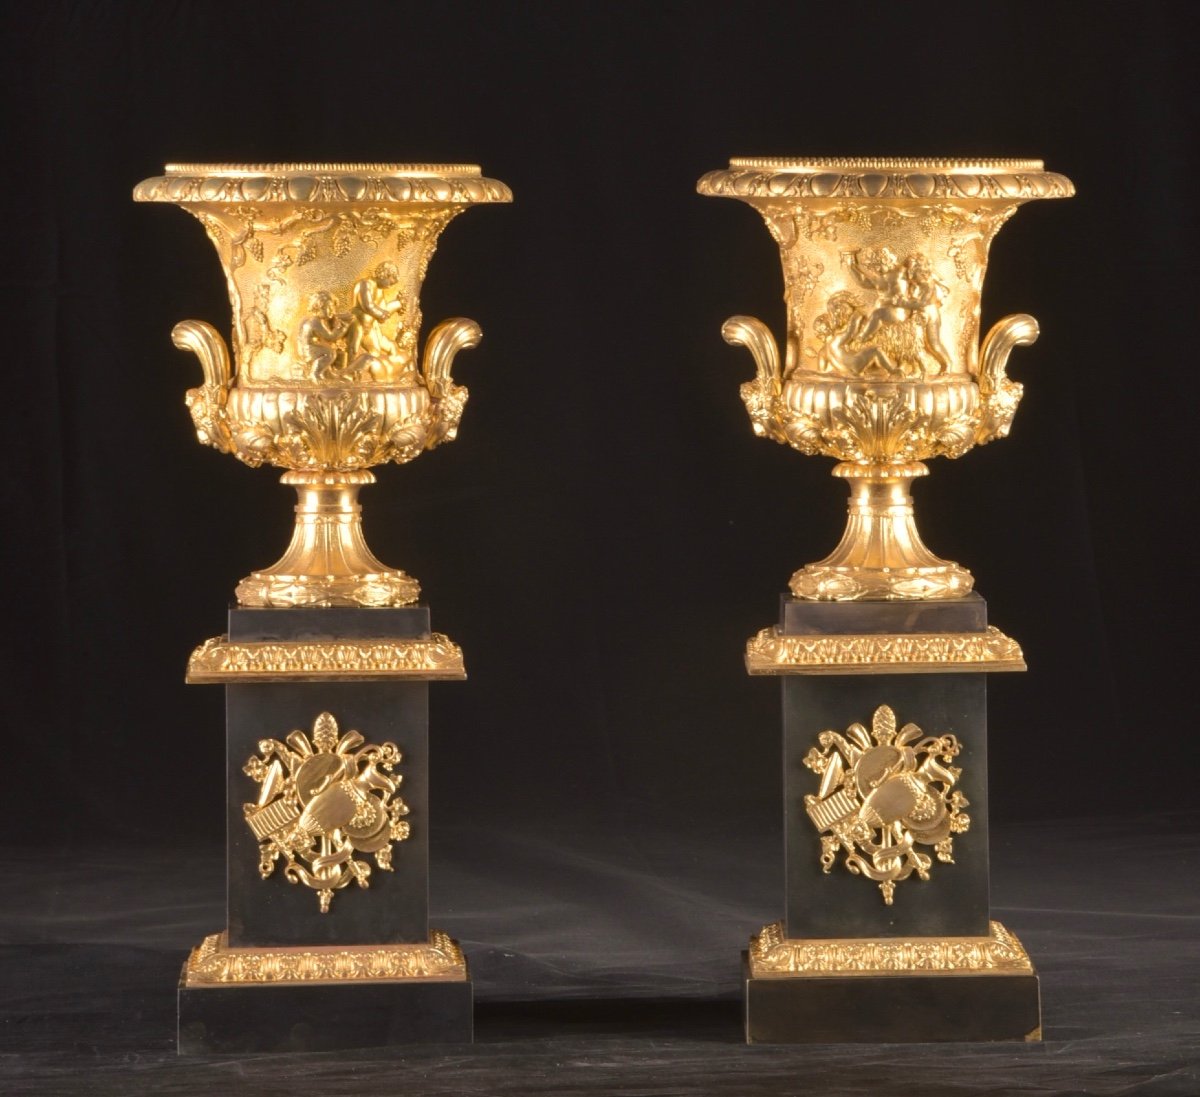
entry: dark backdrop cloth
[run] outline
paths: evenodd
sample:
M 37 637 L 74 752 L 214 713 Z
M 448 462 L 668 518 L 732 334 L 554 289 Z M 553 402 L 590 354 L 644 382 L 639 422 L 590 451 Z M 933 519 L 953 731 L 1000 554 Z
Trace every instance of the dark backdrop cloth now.
M 175 2 L 6 5 L 1 16 L 7 168 L 3 305 L 10 352 L 1 410 L 6 744 L 5 833 L 28 857 L 0 903 L 37 920 L 28 879 L 71 868 L 97 848 L 186 849 L 221 839 L 223 747 L 221 690 L 181 683 L 188 651 L 220 630 L 235 581 L 283 551 L 294 499 L 272 475 L 197 446 L 181 397 L 199 370 L 169 344 L 170 326 L 189 316 L 229 327 L 223 275 L 199 225 L 179 210 L 131 203 L 131 186 L 169 161 L 407 160 L 476 162 L 514 188 L 516 204 L 469 211 L 446 231 L 422 294 L 427 327 L 450 315 L 477 318 L 486 340 L 455 366 L 472 393 L 458 440 L 402 468 L 387 468 L 363 495 L 368 537 L 380 557 L 420 578 L 437 627 L 465 646 L 470 681 L 432 689 L 432 827 L 511 835 L 564 833 L 635 856 L 654 834 L 705 835 L 736 879 L 736 850 L 779 841 L 779 689 L 742 673 L 744 639 L 773 620 L 788 575 L 833 548 L 843 523 L 845 488 L 827 476 L 832 463 L 753 438 L 736 390 L 752 361 L 719 339 L 724 317 L 749 312 L 784 330 L 778 250 L 754 211 L 695 195 L 695 179 L 735 155 L 1036 155 L 1077 182 L 1078 198 L 1024 206 L 993 244 L 982 321 L 1029 310 L 1044 334 L 1011 360 L 1027 391 L 1010 439 L 944 462 L 916 487 L 919 524 L 933 551 L 971 567 L 995 624 L 1022 642 L 1031 672 L 994 678 L 990 692 L 992 807 L 997 820 L 1122 817 L 1194 806 L 1192 505 L 1195 92 L 1184 4 L 758 5 L 215 4 Z M 683 840 L 661 848 L 666 874 L 698 852 Z M 635 888 L 611 917 L 621 920 L 642 901 Z M 608 948 L 634 947 L 621 921 Z

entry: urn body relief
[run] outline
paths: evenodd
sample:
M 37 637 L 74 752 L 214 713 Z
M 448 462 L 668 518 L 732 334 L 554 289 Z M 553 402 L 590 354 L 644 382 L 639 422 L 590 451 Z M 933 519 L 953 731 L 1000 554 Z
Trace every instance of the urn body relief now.
M 833 600 L 945 598 L 966 594 L 974 584 L 968 569 L 938 557 L 923 544 L 913 519 L 911 480 L 927 474 L 926 459 L 939 456 L 958 458 L 974 446 L 1007 436 L 1023 390 L 1005 371 L 1011 350 L 1034 343 L 1039 329 L 1033 317 L 1021 313 L 1000 319 L 981 339 L 980 304 L 989 247 L 1000 228 L 1025 201 L 1072 196 L 1072 182 L 1034 160 L 752 158 L 731 160 L 729 168 L 708 173 L 697 184 L 700 194 L 739 199 L 758 210 L 781 251 L 787 311 L 787 337 L 783 356 L 767 326 L 753 317 L 732 316 L 722 328 L 726 341 L 747 347 L 756 362 L 756 378 L 741 387 L 755 434 L 839 461 L 832 474 L 849 482 L 851 499 L 843 538 L 827 558 L 797 570 L 789 585 L 796 597 Z

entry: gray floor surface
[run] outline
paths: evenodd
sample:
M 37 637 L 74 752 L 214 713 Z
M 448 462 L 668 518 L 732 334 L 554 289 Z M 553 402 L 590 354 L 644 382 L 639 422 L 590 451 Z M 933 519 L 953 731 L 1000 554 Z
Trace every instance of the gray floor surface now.
M 1020 936 L 1042 975 L 1044 1044 L 747 1047 L 742 1041 L 738 1000 L 739 953 L 752 932 L 781 913 L 779 847 L 746 837 L 644 830 L 634 835 L 573 835 L 562 827 L 524 833 L 441 827 L 434 842 L 433 922 L 458 937 L 470 959 L 478 1003 L 474 1046 L 200 1059 L 179 1058 L 174 1052 L 174 984 L 187 949 L 222 925 L 222 851 L 77 848 L 57 854 L 9 849 L 1 857 L 7 884 L 0 907 L 0 1091 L 13 1094 L 160 1093 L 487 1095 L 648 1095 L 921 1094 L 1071 1094 L 1200 1096 L 1200 816 L 1060 822 L 994 827 L 993 913 Z

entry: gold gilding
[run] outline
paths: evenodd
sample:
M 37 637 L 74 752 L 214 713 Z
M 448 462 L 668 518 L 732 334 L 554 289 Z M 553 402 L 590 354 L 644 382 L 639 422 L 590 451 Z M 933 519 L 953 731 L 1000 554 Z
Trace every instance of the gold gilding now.
M 1018 939 L 1000 923 L 992 920 L 988 937 L 788 939 L 781 923 L 771 923 L 751 939 L 749 953 L 751 977 L 757 978 L 849 976 L 925 975 L 936 976 L 950 974 L 993 975 L 1034 974 L 1031 961 Z
M 441 931 L 431 929 L 429 942 L 350 946 L 323 946 L 256 948 L 230 948 L 225 934 L 210 935 L 192 952 L 186 964 L 184 982 L 189 987 L 241 984 L 323 984 L 348 982 L 427 981 L 466 981 L 467 965 L 457 943 Z
M 466 678 L 462 649 L 443 634 L 433 633 L 426 639 L 230 642 L 226 636 L 212 637 L 196 648 L 189 659 L 186 681 L 192 684 L 249 681 L 273 681 L 360 680 L 405 677 L 423 680 L 460 680 Z
M 963 673 L 1018 671 L 1026 669 L 1019 644 L 991 625 L 984 632 L 948 633 L 787 635 L 780 633 L 777 627 L 764 628 L 746 644 L 745 662 L 749 675 L 814 674 Z
M 1034 160 L 806 159 L 762 158 L 733 160 L 729 169 L 707 173 L 698 184 L 700 194 L 737 198 L 759 210 L 779 247 L 783 263 L 788 335 L 783 356 L 768 328 L 754 317 L 734 316 L 722 327 L 726 342 L 747 347 L 756 361 L 757 377 L 740 388 L 755 433 L 809 453 L 838 458 L 834 474 L 850 481 L 849 519 L 841 541 L 826 559 L 798 570 L 789 584 L 796 597 L 828 600 L 945 598 L 968 594 L 974 582 L 968 570 L 937 557 L 923 544 L 914 522 L 910 483 L 928 471 L 922 461 L 935 456 L 959 457 L 973 447 L 1007 435 L 1023 389 L 1004 372 L 1010 351 L 1037 340 L 1037 322 L 1023 313 L 999 320 L 981 341 L 980 301 L 989 245 L 1003 223 L 1027 200 L 1071 196 L 1074 185 Z
M 410 837 L 409 808 L 397 791 L 403 778 L 393 772 L 403 759 L 395 743 L 369 744 L 357 730 L 340 733 L 336 719 L 327 711 L 316 716 L 311 734 L 295 729 L 284 740 L 264 739 L 258 743 L 259 752 L 247 760 L 242 771 L 260 786 L 257 800 L 243 805 L 245 821 L 259 844 L 261 878 L 271 878 L 279 861 L 283 860 L 283 876 L 290 884 L 302 884 L 316 891 L 321 913 L 328 913 L 335 892 L 353 883 L 367 889 L 372 866 L 355 854 L 373 854 L 378 869 L 392 872 L 392 844 Z
M 931 847 L 938 861 L 954 864 L 953 837 L 969 830 L 968 799 L 954 787 L 963 771 L 951 763 L 962 748 L 953 734 L 927 736 L 914 722 L 899 728 L 893 708 L 882 704 L 874 712 L 870 734 L 861 723 L 852 723 L 844 733 L 825 729 L 803 760 L 805 765 L 820 777 L 819 792 L 804 796 L 806 812 L 821 837 L 821 863 L 824 873 L 831 873 L 840 851 L 845 851 L 844 866 L 853 874 L 878 883 L 885 905 L 893 905 L 896 884 L 915 875 L 928 882 L 934 858 L 918 847 Z
M 294 533 L 286 554 L 273 567 L 254 572 L 237 586 L 238 603 L 251 606 L 404 605 L 416 602 L 420 585 L 402 571 L 387 568 L 372 555 L 363 538 L 357 492 L 374 481 L 369 467 L 386 462 L 404 463 L 455 437 L 468 393 L 449 377 L 454 356 L 482 339 L 478 324 L 460 317 L 436 325 L 419 353 L 421 285 L 441 230 L 471 204 L 512 201 L 509 189 L 472 165 L 404 164 L 179 164 L 135 187 L 134 200 L 177 203 L 202 222 L 222 261 L 233 311 L 232 357 L 223 337 L 207 322 L 184 320 L 171 332 L 176 346 L 198 355 L 204 384 L 188 391 L 186 399 L 200 441 L 255 467 L 267 463 L 287 470 L 282 480 L 299 492 Z

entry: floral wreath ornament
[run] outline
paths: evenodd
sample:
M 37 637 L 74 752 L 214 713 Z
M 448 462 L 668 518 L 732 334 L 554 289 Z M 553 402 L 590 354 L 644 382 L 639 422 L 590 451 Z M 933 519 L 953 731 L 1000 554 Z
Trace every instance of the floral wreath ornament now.
M 282 857 L 285 877 L 292 884 L 302 883 L 317 891 L 321 913 L 328 913 L 334 892 L 354 882 L 363 888 L 369 887 L 370 863 L 355 858 L 356 853 L 372 853 L 380 870 L 391 871 L 392 843 L 409 838 L 408 805 L 395 793 L 403 777 L 391 773 L 402 757 L 395 743 L 367 744 L 360 732 L 351 730 L 340 736 L 337 722 L 330 712 L 321 712 L 314 721 L 311 737 L 300 730 L 291 731 L 284 742 L 269 738 L 258 742 L 259 754 L 248 759 L 242 770 L 261 786 L 257 802 L 244 804 L 246 821 L 260 844 L 260 874 L 266 880 Z
M 926 736 L 916 724 L 908 723 L 898 732 L 895 711 L 883 704 L 874 711 L 870 735 L 861 723 L 850 724 L 844 735 L 832 730 L 822 731 L 803 763 L 822 778 L 818 794 L 805 796 L 806 811 L 821 836 L 823 872 L 831 872 L 840 849 L 845 851 L 845 866 L 852 873 L 878 882 L 885 903 L 892 906 L 895 885 L 914 874 L 927 882 L 933 859 L 916 846 L 931 846 L 939 862 L 953 863 L 953 836 L 969 829 L 968 799 L 954 787 L 963 771 L 949 763 L 960 753 L 961 745 L 954 735 Z

